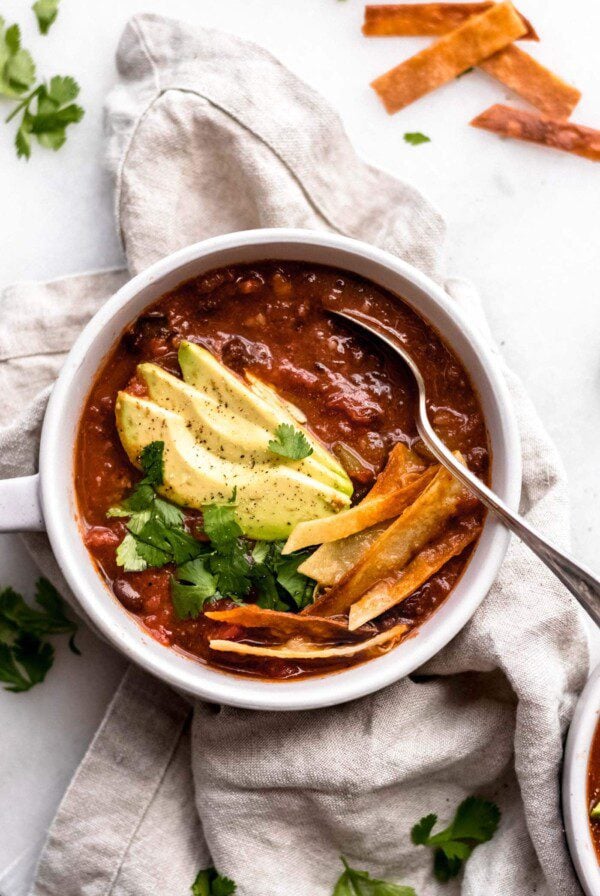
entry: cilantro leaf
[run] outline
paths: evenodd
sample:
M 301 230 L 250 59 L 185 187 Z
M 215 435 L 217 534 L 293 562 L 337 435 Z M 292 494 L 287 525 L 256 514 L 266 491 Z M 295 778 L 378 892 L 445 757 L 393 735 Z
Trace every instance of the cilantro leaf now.
M 298 430 L 291 424 L 280 424 L 275 431 L 275 439 L 268 442 L 268 450 L 279 456 L 295 460 L 300 460 L 309 456 L 313 453 L 313 449 L 310 444 L 304 433 Z
M 34 135 L 41 146 L 56 150 L 62 146 L 67 138 L 66 129 L 71 124 L 77 123 L 84 117 L 84 110 L 71 101 L 79 94 L 79 86 L 71 76 L 56 76 L 47 84 L 41 83 L 15 107 L 5 121 L 9 122 L 21 112 L 22 117 L 15 139 L 17 155 L 28 159 L 31 154 L 31 139 Z M 0 77 L 0 92 L 9 95 L 17 95 L 30 87 L 34 80 L 35 68 L 27 65 L 26 60 L 14 61 L 17 71 L 17 77 L 29 83 L 12 94 L 3 89 Z M 4 67 L 4 78 L 5 82 L 14 64 L 9 60 Z M 2 61 L 2 50 L 0 41 L 0 68 Z M 14 71 L 11 83 L 14 89 Z
M 417 845 L 424 845 L 434 849 L 434 875 L 440 882 L 446 882 L 460 872 L 463 862 L 468 859 L 477 845 L 488 841 L 493 837 L 500 820 L 500 811 L 496 804 L 471 796 L 464 800 L 458 807 L 453 821 L 447 828 L 432 836 L 431 832 L 437 821 L 437 816 L 433 815 L 424 816 L 411 830 L 411 840 Z
M 16 641 L 14 647 L 14 657 L 26 673 L 30 688 L 44 680 L 53 663 L 54 657 L 54 649 L 50 643 L 42 641 L 33 635 L 24 632 Z
M 404 141 L 409 144 L 414 146 L 429 142 L 431 142 L 430 138 L 420 132 L 406 132 L 403 137 Z
M 416 845 L 426 845 L 431 832 L 437 821 L 437 815 L 433 814 L 430 814 L 422 818 L 414 825 L 411 831 L 411 836 L 412 842 Z
M 336 883 L 332 896 L 416 896 L 414 889 L 408 886 L 394 884 L 387 881 L 371 878 L 368 872 L 351 868 L 346 860 L 342 857 L 345 870 Z
M 217 596 L 217 580 L 207 567 L 207 557 L 199 557 L 180 566 L 171 580 L 171 594 L 175 610 L 179 619 L 195 618 L 203 609 L 206 602 Z
M 230 545 L 242 535 L 242 530 L 237 520 L 235 505 L 232 500 L 225 504 L 214 503 L 203 506 L 203 524 L 205 532 L 214 546 L 223 549 Z
M 192 896 L 232 896 L 236 891 L 236 884 L 229 878 L 220 875 L 212 867 L 199 872 L 191 888 Z
M 140 462 L 142 469 L 145 474 L 145 482 L 154 487 L 162 485 L 164 480 L 164 441 L 155 441 L 150 443 L 141 451 L 140 458 Z
M 0 16 L 0 95 L 12 98 L 17 98 L 31 87 L 35 79 L 35 65 L 30 53 L 21 46 L 21 38 L 19 26 L 15 24 L 5 29 L 5 21 Z
M 217 544 L 217 551 L 211 555 L 209 563 L 211 571 L 218 579 L 218 585 L 219 591 L 223 596 L 238 600 L 248 595 L 252 585 L 251 576 L 252 565 L 247 555 L 244 543 L 240 539 L 221 547 Z
M 298 567 L 305 561 L 312 551 L 299 551 L 282 557 L 280 551 L 274 562 L 274 568 L 278 584 L 288 593 L 293 600 L 298 610 L 302 609 L 310 603 L 316 582 L 297 571 Z
M 22 596 L 9 587 L 0 591 L 0 680 L 8 685 L 7 690 L 14 692 L 23 692 L 43 681 L 53 662 L 54 650 L 51 644 L 42 640 L 43 635 L 70 634 L 69 646 L 73 652 L 80 653 L 72 641 L 78 626 L 66 616 L 62 599 L 50 581 L 40 578 L 36 584 L 35 601 L 41 609 L 35 609 L 27 604 Z
M 262 608 L 267 609 L 271 609 L 283 612 L 287 612 L 290 608 L 280 597 L 275 576 L 268 564 L 260 561 L 255 562 L 251 569 L 251 579 L 258 592 L 257 604 Z
M 44 35 L 48 34 L 49 29 L 56 19 L 58 14 L 59 0 L 37 0 L 32 7 L 37 19 L 40 32 Z
M 116 549 L 116 559 L 117 565 L 121 567 L 127 572 L 133 572 L 144 571 L 147 567 L 147 562 L 138 551 L 136 539 L 133 534 L 128 533 Z

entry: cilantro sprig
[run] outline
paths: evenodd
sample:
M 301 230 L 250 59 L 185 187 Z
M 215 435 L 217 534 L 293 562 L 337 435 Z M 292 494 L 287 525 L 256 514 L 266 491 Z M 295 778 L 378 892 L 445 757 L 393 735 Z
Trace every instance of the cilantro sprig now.
M 164 442 L 154 441 L 144 448 L 139 459 L 144 475 L 128 498 L 108 510 L 108 517 L 128 518 L 126 535 L 116 551 L 117 564 L 127 572 L 136 572 L 173 563 L 177 568 L 171 579 L 171 594 L 175 611 L 180 619 L 194 618 L 202 612 L 206 602 L 225 597 L 240 603 L 253 592 L 258 604 L 265 608 L 281 610 L 300 609 L 309 604 L 315 583 L 297 571 L 310 552 L 304 551 L 282 556 L 283 542 L 257 542 L 254 546 L 245 538 L 236 514 L 236 490 L 228 502 L 207 504 L 203 508 L 203 525 L 208 541 L 199 541 L 185 530 L 184 517 L 181 509 L 159 497 L 156 491 L 164 482 Z
M 304 433 L 298 430 L 291 424 L 284 423 L 279 425 L 275 431 L 275 438 L 268 443 L 268 450 L 281 457 L 296 460 L 301 460 L 313 454 L 313 449 L 310 444 Z
M 343 856 L 342 859 L 345 870 L 336 883 L 332 896 L 416 896 L 414 889 L 409 886 L 400 885 L 371 877 L 367 871 L 352 869 Z
M 236 515 L 235 492 L 231 500 L 224 504 L 214 503 L 203 507 L 204 531 L 211 543 L 205 547 L 203 556 L 177 569 L 171 584 L 171 593 L 176 612 L 180 618 L 194 618 L 202 611 L 206 602 L 225 597 L 240 603 L 253 592 L 259 606 L 286 612 L 292 609 L 301 609 L 309 603 L 314 589 L 314 581 L 298 572 L 298 567 L 310 552 L 306 551 L 284 556 L 280 553 L 285 542 L 258 542 L 252 547 L 244 537 Z
M 74 102 L 79 93 L 79 86 L 72 77 L 57 75 L 48 82 L 42 81 L 36 85 L 36 67 L 30 52 L 21 45 L 21 32 L 17 23 L 7 27 L 4 19 L 0 17 L 0 96 L 19 102 L 5 119 L 7 123 L 20 115 L 20 121 L 15 140 L 17 155 L 27 159 L 31 157 L 32 137 L 43 147 L 58 150 L 66 141 L 68 126 L 80 122 L 84 115 L 84 110 Z M 33 6 L 42 33 L 46 33 L 58 13 L 58 0 L 39 0 Z
M 66 142 L 66 130 L 69 125 L 80 122 L 84 115 L 83 108 L 73 102 L 79 94 L 79 86 L 72 77 L 54 76 L 48 84 L 41 83 L 20 102 L 6 119 L 7 123 L 22 112 L 21 121 L 15 140 L 17 155 L 28 159 L 31 155 L 31 140 L 34 136 L 40 145 L 46 148 L 57 150 Z
M 464 800 L 458 807 L 454 818 L 450 825 L 433 836 L 432 831 L 437 822 L 437 815 L 433 814 L 425 816 L 412 828 L 411 839 L 414 844 L 428 846 L 434 850 L 434 876 L 441 882 L 445 882 L 458 875 L 464 862 L 468 859 L 477 845 L 489 841 L 493 836 L 498 826 L 501 814 L 497 804 L 472 796 Z
M 39 29 L 41 34 L 46 35 L 57 17 L 59 9 L 59 0 L 38 0 L 33 4 L 32 9 L 37 19 Z
M 0 95 L 9 98 L 19 98 L 35 81 L 36 67 L 30 52 L 21 46 L 21 35 L 18 23 L 7 27 L 4 19 L 0 16 Z
M 144 448 L 139 456 L 140 464 L 145 475 L 135 487 L 131 495 L 120 504 L 109 509 L 107 517 L 130 517 L 127 526 L 128 532 L 117 549 L 117 564 L 123 567 L 126 572 L 142 571 L 149 567 L 161 567 L 169 563 L 183 565 L 199 557 L 205 548 L 202 544 L 185 530 L 183 513 L 178 507 L 160 498 L 155 489 L 163 484 L 163 466 L 164 441 L 154 441 Z
M 66 615 L 62 598 L 48 580 L 41 578 L 36 582 L 35 601 L 40 609 L 35 608 L 26 603 L 21 595 L 9 587 L 0 591 L 0 681 L 6 685 L 6 690 L 16 693 L 26 691 L 44 680 L 54 661 L 54 647 L 42 638 L 58 634 L 70 634 L 69 646 L 74 653 L 79 653 L 73 639 L 78 626 Z
M 236 891 L 236 884 L 230 879 L 217 873 L 215 869 L 212 867 L 199 872 L 191 888 L 192 896 L 232 896 Z

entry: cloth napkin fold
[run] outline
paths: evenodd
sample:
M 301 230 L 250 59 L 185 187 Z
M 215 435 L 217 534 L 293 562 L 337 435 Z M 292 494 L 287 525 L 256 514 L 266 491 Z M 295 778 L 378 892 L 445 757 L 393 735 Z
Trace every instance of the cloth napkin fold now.
M 212 863 L 237 882 L 239 896 L 329 896 L 340 870 L 339 855 L 381 877 L 413 885 L 418 895 L 511 896 L 580 893 L 564 842 L 559 803 L 559 773 L 564 732 L 587 672 L 587 646 L 581 618 L 570 596 L 527 550 L 513 541 L 499 577 L 479 610 L 459 635 L 418 674 L 365 699 L 332 709 L 288 714 L 260 713 L 189 702 L 136 668 L 129 669 L 59 809 L 40 862 L 33 896 L 185 896 L 198 869 Z M 131 273 L 185 244 L 229 230 L 286 225 L 334 230 L 378 244 L 443 280 L 437 261 L 444 229 L 437 212 L 411 187 L 367 165 L 355 155 L 336 115 L 315 93 L 260 48 L 231 36 L 154 16 L 138 16 L 128 24 L 117 52 L 120 80 L 107 105 L 109 161 L 114 177 L 117 219 Z M 123 270 L 9 288 L 2 296 L 3 329 L 0 335 L 0 392 L 11 400 L 0 416 L 0 473 L 5 477 L 34 471 L 45 400 L 63 357 L 86 320 L 125 279 Z M 502 807 L 502 824 L 493 840 L 475 851 L 462 877 L 443 886 L 432 879 L 430 851 L 410 844 L 409 827 L 423 815 L 434 811 L 446 823 L 461 799 L 474 792 L 495 800 Z M 559 460 L 518 380 L 505 370 L 520 423 L 524 464 L 522 510 L 531 523 L 566 547 L 569 531 L 564 474 Z M 44 535 L 25 539 L 41 569 L 67 593 Z M 468 285 L 454 279 L 445 286 L 485 329 L 477 297 Z

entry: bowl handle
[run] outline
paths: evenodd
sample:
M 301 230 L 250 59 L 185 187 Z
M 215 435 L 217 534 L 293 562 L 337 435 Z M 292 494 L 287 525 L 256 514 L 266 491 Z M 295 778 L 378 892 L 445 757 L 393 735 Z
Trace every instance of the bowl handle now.
M 14 478 L 0 481 L 0 533 L 12 532 L 45 531 L 45 525 L 41 506 L 39 490 L 39 474 L 30 476 Z

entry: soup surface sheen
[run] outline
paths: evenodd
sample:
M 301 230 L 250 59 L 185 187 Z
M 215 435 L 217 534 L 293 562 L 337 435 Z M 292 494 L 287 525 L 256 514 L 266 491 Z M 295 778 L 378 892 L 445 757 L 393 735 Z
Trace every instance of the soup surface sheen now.
M 408 373 L 386 351 L 328 313 L 323 304 L 362 311 L 392 329 L 410 350 L 426 379 L 431 421 L 449 448 L 461 451 L 471 469 L 485 479 L 489 463 L 487 435 L 479 402 L 463 366 L 431 327 L 398 297 L 353 274 L 308 263 L 263 261 L 213 271 L 181 285 L 148 308 L 122 336 L 96 377 L 81 419 L 76 447 L 76 482 L 83 537 L 99 571 L 120 602 L 160 642 L 228 671 L 281 680 L 340 669 L 358 660 L 345 658 L 299 661 L 217 654 L 208 647 L 209 638 L 236 638 L 242 630 L 204 617 L 180 620 L 174 612 L 170 591 L 171 567 L 126 573 L 116 564 L 115 549 L 126 533 L 125 519 L 107 518 L 107 510 L 125 497 L 142 475 L 129 463 L 115 427 L 115 402 L 118 390 L 144 394 L 135 369 L 140 362 L 154 362 L 178 377 L 177 349 L 182 339 L 200 344 L 238 374 L 251 371 L 306 414 L 308 428 L 340 458 L 350 450 L 361 458 L 357 469 L 349 470 L 354 486 L 353 504 L 366 494 L 384 465 L 390 450 L 399 441 L 419 451 Z M 425 620 L 448 595 L 468 561 L 470 547 L 443 567 L 405 601 L 373 621 L 373 635 L 403 621 L 413 628 Z M 186 510 L 186 526 L 191 533 L 201 535 L 201 513 Z M 234 605 L 223 599 L 207 608 L 220 610 Z M 471 512 L 473 527 L 481 523 L 480 509 Z

